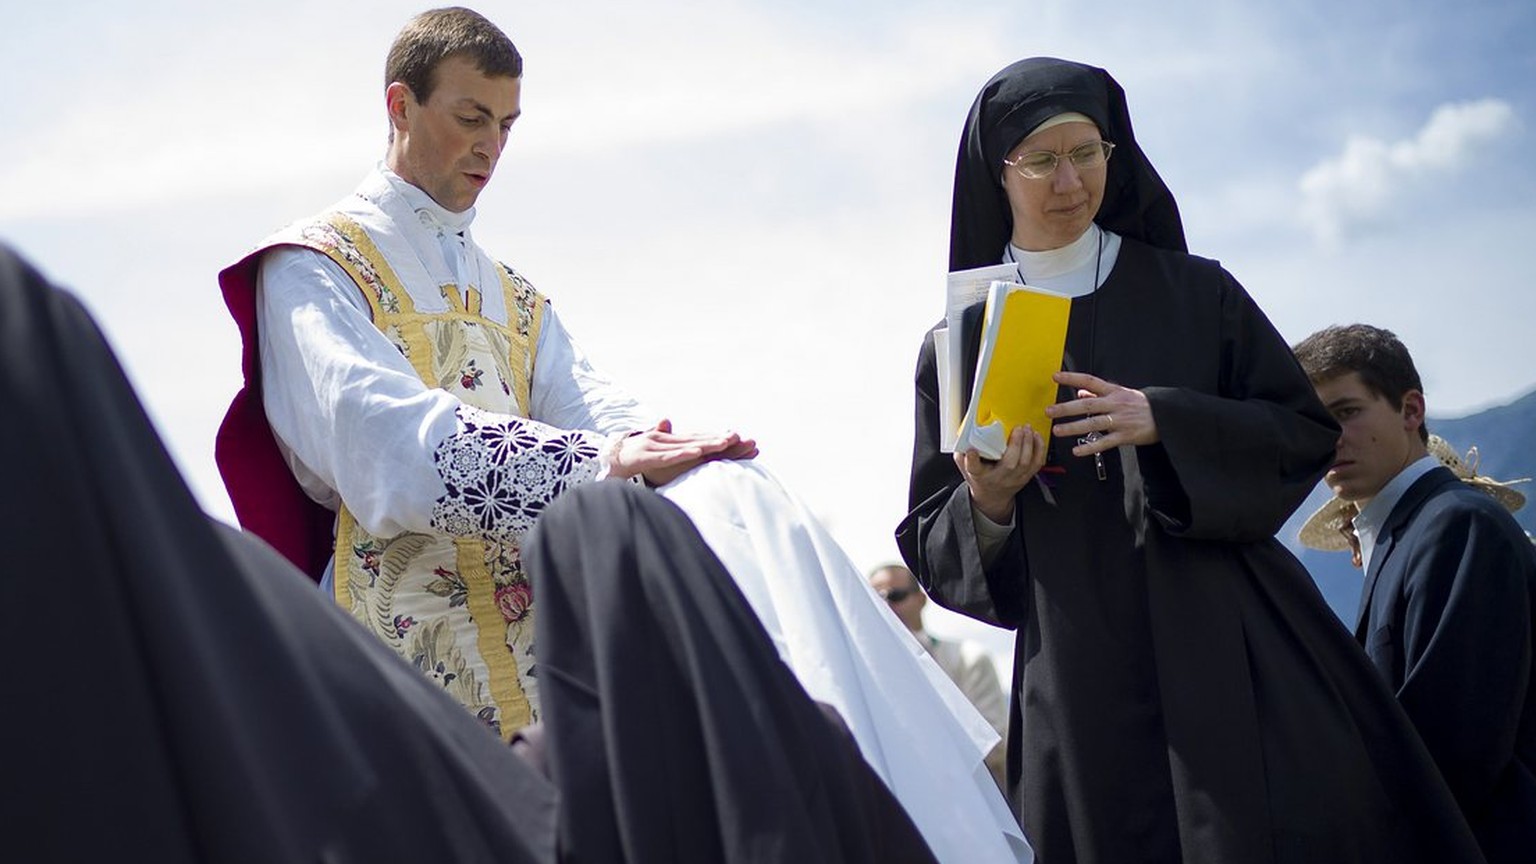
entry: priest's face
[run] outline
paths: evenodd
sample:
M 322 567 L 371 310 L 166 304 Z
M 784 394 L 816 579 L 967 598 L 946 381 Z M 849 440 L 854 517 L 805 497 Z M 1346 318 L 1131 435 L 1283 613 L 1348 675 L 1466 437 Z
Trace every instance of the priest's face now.
M 1006 156 L 1010 162 L 1025 153 L 1040 151 L 1055 152 L 1059 157 L 1056 172 L 1045 178 L 1026 178 L 1006 165 L 1001 172 L 1013 220 L 1012 244 L 1024 249 L 1042 251 L 1063 247 L 1078 239 L 1090 226 L 1102 202 L 1107 174 L 1107 162 L 1090 169 L 1078 169 L 1066 155 L 1081 144 L 1102 139 L 1099 130 L 1090 122 L 1070 122 L 1053 126 L 1028 136 Z
M 1317 395 L 1341 427 L 1334 463 L 1325 476 L 1325 482 L 1340 499 L 1365 504 L 1402 470 L 1426 452 L 1418 431 L 1424 420 L 1424 399 L 1420 392 L 1412 389 L 1404 396 L 1401 406 L 1394 409 L 1389 399 L 1369 389 L 1356 371 L 1316 384 Z
M 440 205 L 452 212 L 462 212 L 472 206 L 491 178 L 508 137 L 510 127 L 520 113 L 520 79 L 503 76 L 490 77 L 480 72 L 471 59 L 452 55 L 439 63 L 434 72 L 435 86 L 424 103 L 419 102 L 407 86 L 399 82 L 391 83 L 385 95 L 395 134 L 385 161 L 396 174 L 429 194 Z

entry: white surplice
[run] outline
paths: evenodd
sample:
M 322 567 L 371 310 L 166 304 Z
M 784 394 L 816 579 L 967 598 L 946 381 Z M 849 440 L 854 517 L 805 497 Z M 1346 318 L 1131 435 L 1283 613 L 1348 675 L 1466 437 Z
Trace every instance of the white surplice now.
M 657 490 L 685 511 L 741 589 L 770 634 L 780 654 L 812 698 L 833 705 L 848 724 L 864 756 L 907 811 L 940 861 L 967 864 L 1033 861 L 1033 853 L 983 760 L 1000 738 L 864 579 L 863 575 L 802 502 L 782 486 L 762 465 L 755 461 L 707 463 Z

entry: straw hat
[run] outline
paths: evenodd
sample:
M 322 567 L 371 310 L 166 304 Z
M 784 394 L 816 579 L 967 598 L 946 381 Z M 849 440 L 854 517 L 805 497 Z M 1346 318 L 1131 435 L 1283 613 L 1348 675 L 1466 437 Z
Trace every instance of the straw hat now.
M 1528 482 L 1530 478 L 1508 481 L 1498 481 L 1476 474 L 1480 454 L 1475 446 L 1470 448 L 1465 458 L 1459 457 L 1445 440 L 1431 433 L 1428 442 L 1428 451 L 1464 482 L 1489 494 L 1511 512 L 1519 510 L 1526 502 L 1525 494 L 1511 487 L 1517 483 Z M 1300 530 L 1298 539 L 1306 547 L 1326 551 L 1347 551 L 1351 548 L 1343 530 L 1345 519 L 1353 517 L 1357 511 L 1354 504 L 1334 497 L 1309 517 Z

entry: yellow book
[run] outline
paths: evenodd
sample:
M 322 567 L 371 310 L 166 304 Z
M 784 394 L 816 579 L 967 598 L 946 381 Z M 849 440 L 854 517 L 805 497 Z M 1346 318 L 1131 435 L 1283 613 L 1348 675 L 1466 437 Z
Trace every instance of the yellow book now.
M 957 450 L 975 450 L 987 458 L 1000 458 L 1006 447 L 1008 436 L 1014 428 L 1028 424 L 1048 440 L 1051 422 L 1044 409 L 1057 400 L 1058 387 L 1051 376 L 1061 369 L 1071 302 L 1068 296 L 1009 282 L 993 282 L 988 293 L 980 335 L 975 380 L 957 439 Z

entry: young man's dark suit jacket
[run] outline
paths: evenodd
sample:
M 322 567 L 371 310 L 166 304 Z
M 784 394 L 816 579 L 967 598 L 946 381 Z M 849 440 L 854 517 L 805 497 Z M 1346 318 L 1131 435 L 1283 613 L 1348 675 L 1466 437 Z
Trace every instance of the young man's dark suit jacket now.
M 1364 585 L 1356 632 L 1370 659 L 1396 692 L 1468 818 L 1490 864 L 1536 861 L 1536 680 L 1533 676 L 1533 634 L 1536 630 L 1536 551 L 1510 514 L 1490 496 L 1459 481 L 1450 470 L 1438 466 L 1413 483 L 1394 507 L 1378 535 Z

